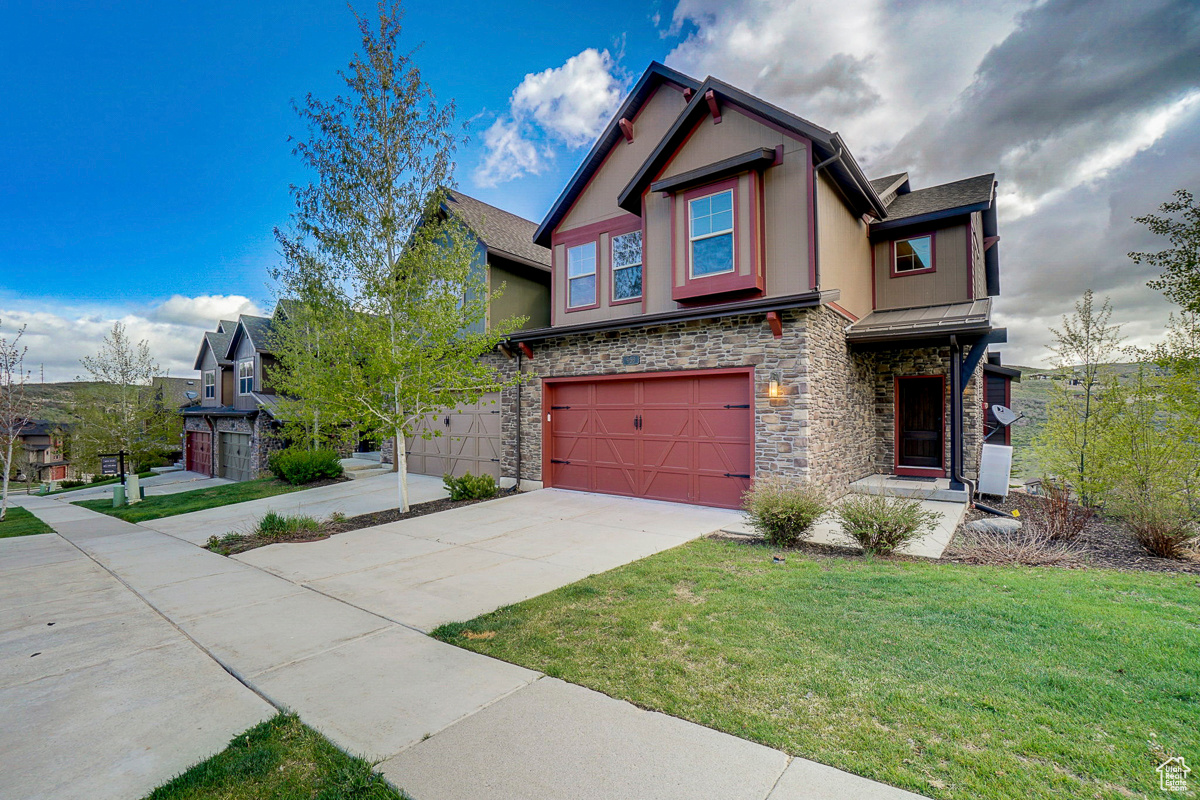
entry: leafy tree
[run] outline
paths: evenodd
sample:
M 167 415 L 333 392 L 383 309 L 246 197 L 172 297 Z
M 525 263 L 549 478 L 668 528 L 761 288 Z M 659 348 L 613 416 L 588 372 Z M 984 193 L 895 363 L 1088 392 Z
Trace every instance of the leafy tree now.
M 346 430 L 367 438 L 395 438 L 400 509 L 408 510 L 406 442 L 426 413 L 475 400 L 507 384 L 497 370 L 481 359 L 524 320 L 499 321 L 484 330 L 490 296 L 477 258 L 475 238 L 460 224 L 439 212 L 445 188 L 450 185 L 456 140 L 453 102 L 439 105 L 409 53 L 400 49 L 400 4 L 379 4 L 375 20 L 356 15 L 363 48 L 340 75 L 349 91 L 328 102 L 309 95 L 297 111 L 308 127 L 308 137 L 293 150 L 315 176 L 310 185 L 292 188 L 295 204 L 289 229 L 275 231 L 285 263 L 274 272 L 279 297 L 287 300 L 285 319 L 275 335 L 274 349 L 281 362 L 271 377 L 284 400 L 280 408 L 298 434 L 315 442 Z
M 1062 329 L 1050 328 L 1054 342 L 1050 346 L 1053 366 L 1060 370 L 1061 378 L 1049 405 L 1047 423 L 1036 443 L 1044 464 L 1068 482 L 1086 504 L 1104 489 L 1102 479 L 1094 464 L 1098 443 L 1093 434 L 1098 425 L 1105 425 L 1112 412 L 1111 403 L 1102 402 L 1113 398 L 1102 396 L 1102 366 L 1115 358 L 1121 346 L 1120 326 L 1108 324 L 1113 310 L 1107 297 L 1097 309 L 1093 291 L 1089 289 L 1075 305 L 1074 314 L 1062 316 Z
M 161 374 L 159 365 L 152 359 L 147 341 L 132 342 L 122 323 L 115 322 L 96 355 L 80 359 L 92 382 L 80 391 L 74 410 L 77 423 L 74 430 L 72 452 L 78 463 L 96 465 L 100 453 L 124 450 L 130 454 L 129 462 L 135 471 L 148 459 L 159 457 L 177 446 L 181 431 L 181 420 L 175 410 L 162 407 L 152 386 L 153 378 Z
M 0 522 L 6 518 L 10 480 L 20 458 L 24 456 L 24 448 L 16 452 L 22 432 L 36 413 L 36 405 L 26 391 L 26 381 L 28 374 L 24 366 L 24 359 L 27 349 L 19 343 L 26 329 L 22 325 L 11 340 L 0 335 L 0 473 Z
M 1181 188 L 1174 193 L 1175 199 L 1160 205 L 1161 215 L 1151 214 L 1134 218 L 1135 222 L 1145 225 L 1154 234 L 1167 237 L 1172 247 L 1156 252 L 1130 252 L 1129 257 L 1136 263 L 1153 265 L 1162 271 L 1160 277 L 1148 282 L 1148 286 L 1159 290 L 1190 313 L 1200 313 L 1200 207 L 1195 206 L 1193 194 Z

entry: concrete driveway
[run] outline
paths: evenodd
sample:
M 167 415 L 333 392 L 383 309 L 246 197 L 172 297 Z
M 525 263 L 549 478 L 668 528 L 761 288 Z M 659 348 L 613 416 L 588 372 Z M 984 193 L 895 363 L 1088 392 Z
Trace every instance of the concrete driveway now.
M 735 511 L 620 497 L 547 489 L 338 535 L 320 542 L 272 545 L 239 555 L 239 560 L 408 626 L 427 632 L 441 623 L 465 620 L 499 607 L 515 603 L 686 542 L 735 523 L 741 516 Z
M 247 530 L 269 510 L 287 514 L 304 514 L 323 519 L 336 512 L 351 516 L 377 512 L 398 507 L 397 483 L 395 475 L 389 474 L 358 480 L 346 481 L 312 489 L 147 521 L 139 525 L 197 544 L 203 544 L 211 536 Z M 415 504 L 448 497 L 441 478 L 421 475 L 409 475 L 410 503 Z

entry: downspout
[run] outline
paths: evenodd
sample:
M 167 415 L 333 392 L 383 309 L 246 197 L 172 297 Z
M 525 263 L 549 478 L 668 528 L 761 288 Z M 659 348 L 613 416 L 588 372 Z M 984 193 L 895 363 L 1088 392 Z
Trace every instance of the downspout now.
M 974 484 L 962 475 L 963 433 L 962 346 L 953 334 L 950 338 L 951 345 L 950 349 L 951 417 L 951 434 L 950 487 L 953 491 L 967 489 L 972 496 L 974 492 Z
M 832 156 L 813 166 L 813 180 L 811 192 L 812 216 L 814 230 L 811 233 L 813 240 L 813 256 L 814 260 L 813 271 L 815 285 L 811 288 L 815 291 L 819 289 L 820 279 L 819 237 L 816 232 L 819 226 L 817 195 L 817 186 L 820 170 L 832 163 L 841 159 L 844 153 L 843 148 L 838 147 Z
M 523 427 L 521 410 L 522 406 L 522 382 L 521 378 L 522 368 L 522 351 L 518 346 L 516 355 L 518 380 L 516 387 L 516 481 L 515 490 L 519 493 L 522 476 L 522 440 L 521 436 Z

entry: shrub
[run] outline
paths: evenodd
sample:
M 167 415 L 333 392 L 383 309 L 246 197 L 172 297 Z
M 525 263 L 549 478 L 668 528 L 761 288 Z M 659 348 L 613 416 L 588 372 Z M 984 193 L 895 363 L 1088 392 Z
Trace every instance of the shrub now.
M 149 470 L 154 468 L 163 467 L 168 465 L 168 460 L 164 456 L 159 455 L 155 456 L 150 456 L 142 459 L 140 463 L 140 470 Z
M 270 456 L 268 462 L 269 469 L 277 478 L 293 485 L 300 485 L 323 479 L 340 477 L 343 471 L 336 452 L 332 450 L 306 450 L 289 448 L 277 451 Z
M 1200 540 L 1200 534 L 1194 521 L 1181 509 L 1167 505 L 1148 505 L 1128 513 L 1125 518 L 1125 525 L 1133 537 L 1142 547 L 1155 556 L 1174 559 L 1185 559 Z
M 319 521 L 310 516 L 300 515 L 284 515 L 274 511 L 268 511 L 258 522 L 253 530 L 252 534 L 268 538 L 275 538 L 301 532 L 314 532 L 319 530 L 321 526 Z
M 830 503 L 827 495 L 818 487 L 775 476 L 770 476 L 756 481 L 752 489 L 744 494 L 743 503 L 753 529 L 774 546 L 789 547 L 810 536 L 814 522 L 829 510 Z
M 93 474 L 90 479 L 90 482 L 93 484 L 100 483 L 109 480 L 113 479 L 115 476 L 106 475 L 102 474 Z
M 495 479 L 489 475 L 474 475 L 469 472 L 457 478 L 448 473 L 443 476 L 444 485 L 449 494 L 449 499 L 453 501 L 484 499 L 495 497 L 499 491 Z
M 1050 540 L 1069 542 L 1076 540 L 1094 516 L 1094 511 L 1072 501 L 1070 488 L 1066 483 L 1044 479 L 1042 483 L 1043 496 L 1029 513 L 1028 524 Z
M 954 554 L 967 563 L 994 565 L 1050 566 L 1071 567 L 1088 561 L 1086 551 L 1078 544 L 1070 541 L 1056 540 L 1040 529 L 1028 527 L 1011 532 L 979 533 L 963 533 L 961 541 L 956 543 Z
M 59 482 L 60 488 L 64 489 L 77 488 L 86 485 L 85 481 L 79 480 L 66 479 Z
M 933 529 L 939 518 L 937 513 L 923 509 L 918 499 L 877 495 L 852 494 L 843 498 L 838 508 L 838 514 L 844 534 L 861 546 L 865 553 L 875 555 L 890 554 L 898 548 Z

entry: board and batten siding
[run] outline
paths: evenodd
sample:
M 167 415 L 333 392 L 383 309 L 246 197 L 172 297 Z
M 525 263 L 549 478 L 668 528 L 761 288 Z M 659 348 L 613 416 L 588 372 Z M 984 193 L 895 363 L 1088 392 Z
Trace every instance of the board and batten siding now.
M 970 217 L 971 253 L 971 266 L 973 298 L 978 299 L 987 297 L 986 274 L 984 251 L 982 217 L 981 212 L 973 212 Z
M 968 286 L 970 252 L 966 224 L 943 228 L 932 232 L 935 237 L 934 252 L 935 272 L 891 277 L 891 241 L 875 242 L 875 308 L 880 309 L 895 309 L 963 302 L 971 298 Z
M 200 382 L 199 380 L 201 403 L 201 407 L 213 407 L 222 405 L 221 381 L 222 377 L 222 371 L 212 350 L 207 341 L 204 345 L 204 356 L 201 362 Z M 205 371 L 213 371 L 215 381 L 214 398 L 210 399 L 204 397 L 204 383 L 203 379 Z

